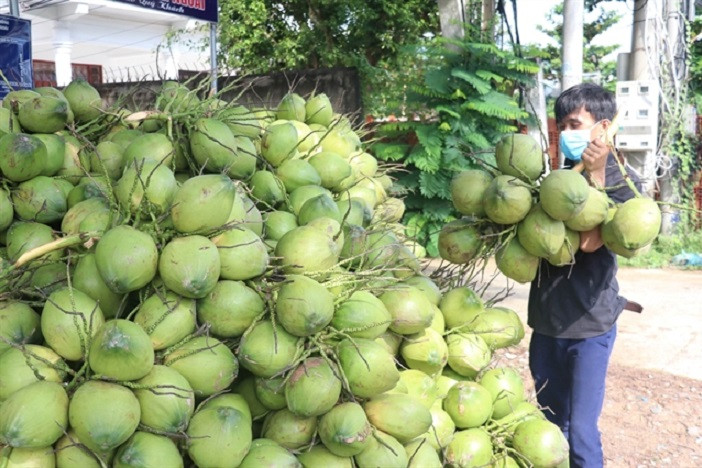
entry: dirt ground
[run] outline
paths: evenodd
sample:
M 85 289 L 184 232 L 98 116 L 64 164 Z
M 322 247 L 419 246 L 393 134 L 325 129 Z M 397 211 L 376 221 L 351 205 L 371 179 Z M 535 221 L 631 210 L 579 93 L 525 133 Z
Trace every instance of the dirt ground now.
M 642 315 L 625 311 L 618 321 L 618 334 L 608 374 L 605 403 L 600 421 L 606 468 L 655 467 L 693 468 L 702 466 L 702 271 L 687 271 L 671 269 L 650 270 L 622 268 L 618 275 L 622 295 L 643 305 L 644 309 Z M 528 350 L 529 330 L 518 347 L 506 351 L 501 358 L 524 372 L 533 392 L 533 384 L 528 376 Z M 516 310 L 525 322 L 528 286 L 516 284 L 513 295 L 500 304 Z

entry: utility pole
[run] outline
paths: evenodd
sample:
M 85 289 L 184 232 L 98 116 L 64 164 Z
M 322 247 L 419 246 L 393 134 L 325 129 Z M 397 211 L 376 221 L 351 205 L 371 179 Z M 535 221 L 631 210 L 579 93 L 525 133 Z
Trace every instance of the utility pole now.
M 569 88 L 582 82 L 583 66 L 583 32 L 584 0 L 564 0 L 563 20 L 563 37 L 561 81 L 561 92 Z
M 646 51 L 646 34 L 648 6 L 649 0 L 635 0 L 634 7 L 634 14 L 632 34 L 631 51 L 629 56 L 628 75 L 628 80 L 645 80 L 650 78 L 648 67 L 648 61 Z
M 9 4 L 10 10 L 10 15 L 18 18 L 20 17 L 20 13 L 19 2 L 18 0 L 10 0 Z

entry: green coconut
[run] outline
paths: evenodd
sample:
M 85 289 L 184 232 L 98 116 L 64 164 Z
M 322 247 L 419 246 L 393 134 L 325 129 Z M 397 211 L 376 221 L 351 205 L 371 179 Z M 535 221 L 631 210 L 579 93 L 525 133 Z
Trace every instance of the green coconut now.
M 44 176 L 38 176 L 19 184 L 12 194 L 12 201 L 14 205 L 14 211 L 20 219 L 45 223 L 52 223 L 62 219 L 67 210 L 66 196 L 58 183 L 53 178 Z
M 14 210 L 10 194 L 7 190 L 0 188 L 0 232 L 4 231 L 12 224 L 14 215 Z
M 305 225 L 318 218 L 330 218 L 340 222 L 342 218 L 338 207 L 332 198 L 326 194 L 322 194 L 309 199 L 301 207 L 298 213 L 298 218 L 297 220 L 299 225 Z
M 70 108 L 73 111 L 76 121 L 81 123 L 90 121 L 99 117 L 102 113 L 102 101 L 98 91 L 85 80 L 81 78 L 76 78 L 70 82 L 63 92 L 65 99 L 69 102 Z
M 176 468 L 183 468 L 183 459 L 175 443 L 167 437 L 146 432 L 136 431 L 127 442 L 120 447 L 115 455 L 113 462 L 113 468 L 134 468 L 148 466 L 164 466 Z
M 14 448 L 7 446 L 0 450 L 0 464 L 9 468 L 23 467 L 44 468 L 54 468 L 56 463 L 56 458 L 53 446 L 38 448 Z
M 257 420 L 266 415 L 270 411 L 258 399 L 255 392 L 255 378 L 251 375 L 236 380 L 231 390 L 237 393 L 236 394 L 244 400 L 251 416 L 252 420 Z M 216 406 L 231 406 L 243 411 L 238 405 L 234 405 L 229 402 L 224 402 L 220 405 L 219 401 L 225 394 L 213 398 L 203 405 L 202 409 L 211 405 Z
M 267 250 L 260 237 L 249 229 L 237 226 L 211 239 L 216 247 L 220 261 L 220 278 L 231 280 L 246 280 L 262 275 L 268 267 L 269 257 Z
M 325 447 L 322 445 L 315 445 L 309 450 L 304 451 L 296 456 L 297 458 L 304 468 L 314 468 L 318 467 L 333 468 L 353 468 L 354 466 L 352 457 L 342 457 L 335 455 Z
M 588 188 L 589 192 L 585 205 L 581 211 L 573 217 L 565 221 L 566 228 L 576 231 L 588 231 L 594 229 L 606 219 L 609 203 L 609 199 L 604 191 L 598 190 L 590 185 Z
M 36 312 L 28 305 L 22 302 L 6 301 L 0 301 L 0 355 L 11 348 L 11 344 L 21 345 L 32 343 L 39 343 L 41 339 L 40 315 Z
M 156 165 L 160 164 L 166 167 L 170 167 L 175 156 L 175 149 L 171 140 L 165 135 L 161 133 L 146 133 L 136 137 L 124 151 L 122 159 L 123 167 L 128 167 L 136 162 L 141 163 L 148 161 Z
M 209 399 L 205 402 L 203 402 L 199 409 L 203 410 L 208 408 L 229 407 L 239 410 L 250 421 L 252 421 L 252 412 L 247 399 L 242 394 L 234 393 L 223 393 Z M 253 381 L 253 377 L 236 381 L 239 385 L 244 381 L 249 380 Z M 267 411 L 264 407 L 263 412 Z
M 575 261 L 575 253 L 579 250 L 580 242 L 580 236 L 579 232 L 566 228 L 566 233 L 564 241 L 559 250 L 554 254 L 548 257 L 547 259 L 549 263 L 555 266 L 561 266 L 573 264 Z
M 442 409 L 442 404 L 441 400 L 437 400 L 437 402 L 429 409 L 432 417 L 432 425 L 428 431 L 423 437 L 427 439 L 427 444 L 436 450 L 441 450 L 447 446 L 453 438 L 456 427 L 450 415 Z
M 21 129 L 19 121 L 16 115 L 8 108 L 4 107 L 0 107 L 0 137 L 8 133 L 19 133 Z
M 96 301 L 106 318 L 113 318 L 118 315 L 123 306 L 123 294 L 113 292 L 107 285 L 100 275 L 96 263 L 96 259 L 94 254 L 86 254 L 79 259 L 72 276 L 72 286 L 76 289 L 81 291 Z
M 339 250 L 334 240 L 318 229 L 308 226 L 301 226 L 288 232 L 279 239 L 275 249 L 275 256 L 280 258 L 280 263 L 286 273 L 293 274 L 320 272 L 328 270 L 338 262 L 339 256 Z
M 83 358 L 88 349 L 89 341 L 98 331 L 105 321 L 103 314 L 96 301 L 77 289 L 61 288 L 50 294 L 43 308 L 41 316 L 41 328 L 47 344 L 58 354 L 68 360 L 74 361 Z
M 65 133 L 61 135 L 65 138 L 64 156 L 62 166 L 55 175 L 61 176 L 73 184 L 77 184 L 80 179 L 89 171 L 89 159 L 81 149 L 83 145 L 74 137 Z
M 261 141 L 261 154 L 266 161 L 275 167 L 279 167 L 286 160 L 294 159 L 297 153 L 298 133 L 294 125 L 290 123 L 282 123 L 267 127 L 263 134 Z
M 447 363 L 448 355 L 448 348 L 441 334 L 431 328 L 428 328 L 416 334 L 407 336 L 401 348 L 400 353 L 408 367 L 411 369 L 416 369 L 431 375 L 440 372 Z
M 616 207 L 612 207 L 608 211 L 607 217 L 600 227 L 602 240 L 605 246 L 614 253 L 626 258 L 632 258 L 640 252 L 640 249 L 626 249 L 617 236 L 614 227 L 613 219 L 617 209 Z
M 200 410 L 193 416 L 187 430 L 189 438 L 187 446 L 188 455 L 197 466 L 204 466 L 228 468 L 235 468 L 239 466 L 249 450 L 252 440 L 251 425 L 245 414 L 238 410 L 230 407 L 219 407 Z
M 211 172 L 215 172 L 228 171 L 231 165 L 235 162 L 237 155 L 237 143 L 235 137 L 228 126 L 224 123 L 216 119 L 210 118 L 200 118 L 195 123 L 191 131 L 189 140 L 191 152 L 199 166 L 205 168 Z
M 226 124 L 235 136 L 242 136 L 250 138 L 255 138 L 259 136 L 262 130 L 261 124 L 254 114 L 250 110 L 243 106 L 233 106 L 225 109 L 217 115 L 218 119 Z
M 394 437 L 401 443 L 406 443 L 424 433 L 429 429 L 432 419 L 428 408 L 417 399 L 410 395 L 395 393 L 387 393 L 375 397 L 365 403 L 364 408 L 369 421 L 378 429 Z
M 286 211 L 273 211 L 268 213 L 264 222 L 265 234 L 267 239 L 279 240 L 283 235 L 297 227 L 298 227 L 297 218 L 294 214 Z
M 95 150 L 89 153 L 90 166 L 92 171 L 106 176 L 114 180 L 119 179 L 122 173 L 122 169 L 125 165 L 123 163 L 123 157 L 124 149 L 119 145 L 111 141 L 102 141 L 96 146 Z
M 59 135 L 51 133 L 52 134 L 36 134 L 32 135 L 43 142 L 47 151 L 47 156 L 44 167 L 41 175 L 48 176 L 53 176 L 62 168 L 64 160 L 65 150 L 65 139 Z
M 124 171 L 115 188 L 115 194 L 121 205 L 134 214 L 140 209 L 142 217 L 148 217 L 150 213 L 158 216 L 169 211 L 177 189 L 177 183 L 173 172 L 167 167 L 159 163 L 148 161 L 131 163 Z
M 321 358 L 308 358 L 293 371 L 284 388 L 285 401 L 289 410 L 298 415 L 308 417 L 321 415 L 332 409 L 340 397 L 342 385 L 337 369 L 333 369 L 327 361 Z
M 161 365 L 154 365 L 148 374 L 136 382 L 141 387 L 133 391 L 140 404 L 140 424 L 154 430 L 173 433 L 184 431 L 187 427 L 194 411 L 195 399 L 193 390 L 186 378 L 177 371 L 169 367 Z
M 337 405 L 319 419 L 318 433 L 322 442 L 330 452 L 341 457 L 347 457 L 354 456 L 362 452 L 370 442 L 372 435 L 372 428 L 362 407 L 358 403 L 348 402 Z
M 122 150 L 122 154 L 126 150 L 129 145 L 138 137 L 144 133 L 140 130 L 134 129 L 123 129 L 114 133 L 109 136 L 108 140 L 118 145 Z
M 51 227 L 41 223 L 17 221 L 12 224 L 7 231 L 5 243 L 7 248 L 6 253 L 10 262 L 14 263 L 24 254 L 49 243 L 55 240 L 54 232 Z M 35 263 L 60 260 L 63 254 L 63 250 L 55 250 L 45 255 L 40 259 Z
M 190 178 L 178 189 L 174 198 L 171 213 L 175 229 L 183 233 L 189 233 L 218 228 L 226 223 L 232 210 L 236 194 L 236 187 L 230 178 L 224 175 L 209 174 Z
M 463 429 L 472 428 L 476 428 L 483 425 L 490 417 L 493 411 L 493 398 L 489 391 L 476 382 L 464 381 L 458 383 L 451 388 L 443 402 L 443 408 L 451 417 L 457 427 Z
M 56 468 L 72 467 L 93 468 L 100 468 L 106 466 L 114 453 L 114 449 L 105 453 L 95 454 L 82 443 L 73 429 L 70 429 L 54 444 Z
M 277 443 L 269 439 L 256 439 L 251 443 L 251 447 L 239 466 L 239 468 L 281 467 L 282 468 L 300 468 L 301 464 L 293 454 Z
M 399 223 L 403 217 L 405 212 L 405 205 L 402 200 L 395 198 L 387 198 L 384 202 L 377 205 L 373 214 L 372 223 Z
M 361 338 L 374 339 L 383 334 L 387 329 L 392 321 L 392 317 L 386 308 L 382 301 L 369 292 L 365 291 L 354 291 L 348 299 L 340 303 L 334 312 L 331 324 L 334 328 L 347 334 L 353 337 Z
M 281 100 L 276 111 L 276 119 L 294 120 L 304 122 L 306 114 L 306 104 L 304 99 L 296 93 L 288 92 Z
M 239 364 L 232 351 L 223 343 L 216 338 L 198 335 L 165 356 L 163 363 L 182 374 L 187 380 L 198 397 L 206 397 L 222 391 L 230 386 L 238 374 Z
M 60 438 L 68 422 L 68 410 L 69 400 L 66 392 L 61 384 L 49 381 L 39 381 L 30 384 L 15 392 L 0 404 L 0 444 L 13 447 L 28 448 L 38 448 L 50 446 Z
M 265 438 L 272 440 L 284 447 L 292 450 L 301 448 L 310 444 L 314 438 L 317 428 L 317 418 L 297 415 L 287 409 L 283 409 L 268 414 L 264 422 L 261 435 Z
M 92 340 L 88 360 L 90 367 L 96 374 L 119 381 L 137 380 L 148 374 L 153 366 L 154 362 L 154 353 L 149 336 L 138 324 L 127 320 L 119 319 L 114 319 L 108 321 L 99 328 Z
M 194 300 L 180 296 L 174 292 L 166 290 L 162 292 L 158 291 L 143 301 L 134 316 L 134 322 L 141 326 L 149 337 L 154 350 L 165 349 L 176 344 L 195 331 L 197 326 Z
M 342 126 L 332 122 L 331 127 L 326 133 L 320 136 L 320 145 L 323 151 L 334 152 L 347 160 L 351 154 L 359 148 L 357 136 L 349 129 L 341 128 Z
M 421 332 L 430 325 L 433 318 L 433 312 L 432 305 L 423 293 L 416 288 L 409 286 L 402 286 L 397 288 L 388 290 L 379 297 L 392 317 L 392 322 L 389 327 L 391 331 L 401 334 L 407 335 Z
M 529 254 L 539 257 L 546 258 L 557 253 L 564 243 L 565 237 L 565 226 L 562 221 L 557 220 L 551 217 L 542 209 L 540 204 L 536 204 L 530 211 L 524 219 L 518 224 L 517 235 L 519 242 Z
M 220 256 L 216 245 L 212 241 L 202 236 L 192 235 L 173 239 L 163 248 L 159 261 L 158 271 L 160 276 L 167 288 L 182 296 L 196 299 L 205 297 L 216 286 L 220 273 Z
M 435 448 L 428 444 L 425 440 L 421 438 L 404 446 L 405 452 L 408 459 L 408 468 L 440 468 L 443 466 Z
M 340 365 L 349 384 L 350 389 L 354 396 L 361 398 L 370 398 L 392 389 L 397 383 L 399 379 L 399 373 L 395 366 L 393 356 L 382 346 L 374 341 L 356 337 L 353 341 L 346 339 L 337 346 L 337 353 Z
M 238 357 L 242 366 L 257 376 L 264 377 L 271 377 L 288 368 L 294 363 L 298 353 L 298 338 L 290 334 L 280 327 L 274 329 L 272 322 L 265 320 L 255 324 L 241 339 Z
M 317 133 L 313 131 L 307 124 L 296 120 L 290 120 L 289 122 L 295 126 L 298 134 L 298 144 L 297 149 L 300 154 L 308 154 L 316 150 L 319 143 L 319 137 Z
M 498 268 L 505 276 L 514 280 L 520 283 L 526 283 L 534 280 L 538 271 L 539 262 L 539 258 L 531 254 L 524 249 L 517 238 L 515 237 L 502 246 L 497 252 L 495 256 L 496 264 Z
M 272 172 L 263 170 L 255 173 L 249 182 L 251 189 L 251 196 L 264 206 L 269 206 L 273 207 L 277 206 L 284 201 L 286 192 L 284 184 Z
M 477 315 L 484 310 L 484 304 L 479 294 L 467 286 L 453 288 L 446 292 L 440 300 L 439 307 L 444 318 L 447 328 L 452 329 L 464 325 L 473 321 Z
M 40 96 L 24 102 L 19 108 L 18 117 L 21 124 L 24 129 L 32 133 L 54 133 L 64 128 L 68 121 L 69 113 L 69 106 L 66 101 L 54 97 Z
M 486 215 L 493 221 L 499 224 L 514 224 L 520 221 L 528 214 L 532 204 L 532 199 L 531 192 L 526 184 L 516 177 L 509 175 L 498 175 L 490 184 L 484 193 L 484 207 Z
M 138 400 L 131 390 L 120 385 L 96 380 L 92 380 L 84 383 L 74 392 L 69 405 L 68 418 L 71 426 L 74 430 L 82 443 L 92 450 L 99 453 L 108 451 L 117 447 L 123 443 L 135 432 L 140 420 L 140 408 Z
M 200 101 L 196 94 L 183 84 L 173 81 L 165 81 L 162 86 L 160 92 L 157 96 L 156 101 L 156 108 L 160 110 L 183 111 L 198 105 Z
M 312 156 L 309 160 L 309 162 L 319 174 L 321 178 L 321 185 L 330 190 L 337 192 L 350 187 L 344 187 L 344 181 L 352 175 L 352 170 L 350 165 L 347 160 L 338 154 L 330 152 L 323 151 Z
M 536 180 L 543 172 L 545 168 L 545 164 L 542 149 L 538 142 L 531 135 L 513 133 L 504 136 L 498 143 L 496 147 L 495 155 L 498 168 L 502 173 L 516 177 L 528 181 Z
M 611 222 L 611 227 L 618 242 L 627 250 L 634 250 L 642 248 L 653 242 L 660 230 L 661 224 L 661 212 L 659 206 L 653 199 L 638 197 L 630 199 L 618 206 Z
M 0 159 L 0 170 L 3 176 L 14 182 L 23 182 L 39 175 L 44 171 L 48 159 L 46 147 L 42 141 L 34 136 L 21 133 L 8 133 L 0 138 L 0 154 L 3 156 Z
M 397 385 L 402 384 L 406 387 L 406 393 L 419 401 L 426 407 L 431 408 L 438 398 L 438 390 L 434 378 L 422 371 L 414 369 L 407 369 L 400 372 L 400 380 Z
M 518 315 L 513 310 L 502 307 L 493 307 L 486 309 L 477 316 L 475 320 L 465 326 L 465 330 L 470 331 L 480 336 L 488 345 L 492 349 L 499 349 L 518 344 L 524 336 L 524 330 L 523 325 Z
M 308 161 L 300 159 L 291 159 L 283 162 L 276 170 L 276 175 L 283 184 L 287 193 L 290 193 L 297 188 L 308 185 L 321 185 L 321 177 L 317 171 Z
M 344 225 L 367 226 L 371 220 L 372 214 L 366 207 L 363 201 L 356 199 L 346 199 L 342 200 L 337 200 L 336 203 Z
M 569 448 L 568 443 L 558 426 L 548 421 L 540 419 L 531 419 L 523 422 L 517 426 L 512 439 L 512 443 L 514 448 L 526 461 L 534 466 L 547 467 L 556 467 L 568 460 Z
M 156 274 L 158 266 L 158 253 L 154 240 L 147 234 L 127 225 L 121 225 L 107 231 L 102 237 L 98 243 L 95 251 L 97 268 L 101 276 L 110 289 L 116 293 L 126 293 L 140 289 L 150 282 Z
M 31 90 L 17 90 L 8 92 L 2 100 L 2 106 L 6 109 L 11 110 L 14 103 L 16 102 L 18 107 L 28 101 L 37 97 L 41 96 L 39 93 Z
M 406 468 L 408 463 L 408 457 L 402 444 L 394 437 L 381 431 L 375 431 L 368 444 L 363 451 L 354 457 L 356 464 L 359 468 L 376 467 L 399 468 Z
M 284 391 L 285 387 L 285 382 L 283 377 L 263 378 L 259 377 L 255 377 L 254 391 L 257 399 L 268 409 L 276 411 L 286 408 L 286 403 Z
M 28 344 L 23 349 L 17 348 L 11 348 L 0 354 L 0 401 L 7 399 L 11 394 L 39 380 L 61 383 L 65 377 L 67 368 L 61 357 L 49 348 L 43 346 Z
M 265 305 L 262 298 L 252 289 L 240 281 L 229 281 L 225 280 L 218 282 L 214 289 L 206 296 L 197 301 L 197 315 L 199 323 L 210 325 L 210 332 L 216 336 L 227 338 L 237 337 L 243 334 L 258 316 L 264 312 Z
M 446 449 L 445 453 L 444 462 L 453 467 L 472 467 L 489 466 L 493 458 L 493 446 L 491 437 L 486 431 L 481 428 L 473 428 L 456 432 L 452 440 Z
M 474 378 L 483 369 L 489 364 L 492 357 L 492 352 L 489 346 L 481 336 L 471 333 L 451 333 L 446 338 L 448 350 L 448 366 L 455 372 L 461 376 L 470 378 Z
M 325 194 L 332 198 L 332 195 L 330 191 L 318 185 L 306 185 L 297 188 L 290 193 L 289 202 L 288 204 L 291 212 L 297 215 L 304 204 L 309 200 L 315 197 Z
M 322 285 L 309 277 L 298 275 L 288 275 L 287 280 L 279 289 L 275 305 L 276 319 L 289 334 L 302 337 L 312 335 L 320 331 L 329 324 L 332 319 L 334 311 L 334 303 L 332 294 Z
M 358 151 L 351 154 L 349 158 L 349 163 L 357 180 L 363 177 L 376 177 L 378 170 L 378 162 L 376 158 L 367 152 Z
M 492 175 L 486 171 L 475 169 L 461 171 L 451 180 L 451 198 L 455 209 L 459 212 L 465 215 L 470 215 L 478 217 L 485 217 L 484 201 L 483 203 L 486 190 L 490 185 L 493 179 Z
M 493 400 L 493 408 L 492 419 L 499 419 L 508 415 L 516 408 L 517 404 L 525 400 L 524 389 L 524 384 L 517 370 L 513 368 L 495 368 L 485 372 L 480 376 L 479 384 L 490 392 Z
M 553 218 L 557 220 L 566 221 L 576 216 L 584 208 L 590 193 L 590 187 L 585 178 L 579 172 L 567 169 L 558 169 L 551 172 L 541 183 L 539 194 L 540 202 L 543 210 Z
M 377 204 L 380 203 L 376 191 L 370 188 L 357 185 L 355 185 L 339 194 L 338 200 L 356 200 L 360 202 L 364 205 L 364 209 L 372 215 L 374 209 Z M 363 179 L 367 181 L 371 179 Z
M 76 186 L 72 187 L 68 193 L 67 198 L 67 203 L 69 208 L 84 200 L 92 198 L 102 198 L 106 200 L 109 198 L 112 190 L 111 185 L 111 181 L 103 176 L 93 176 L 89 175 L 80 178 Z
M 448 223 L 443 226 L 439 234 L 438 245 L 440 257 L 454 264 L 466 264 L 475 259 L 484 243 L 481 233 L 476 224 L 469 220 L 460 219 Z
M 332 105 L 328 97 L 325 93 L 319 93 L 309 98 L 305 104 L 305 121 L 309 124 L 318 124 L 326 127 L 331 123 L 333 115 Z

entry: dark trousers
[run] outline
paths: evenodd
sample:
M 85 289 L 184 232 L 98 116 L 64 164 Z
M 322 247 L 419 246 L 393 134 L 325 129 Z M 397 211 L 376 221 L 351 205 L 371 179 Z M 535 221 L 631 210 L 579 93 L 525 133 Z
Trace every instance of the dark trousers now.
M 603 464 L 603 455 L 598 422 L 604 399 L 606 371 L 616 335 L 616 323 L 611 330 L 602 335 L 584 339 L 555 338 L 533 332 L 530 344 L 529 364 L 537 392 L 537 400 L 549 420 L 560 427 L 570 445 L 570 468 L 601 468 Z

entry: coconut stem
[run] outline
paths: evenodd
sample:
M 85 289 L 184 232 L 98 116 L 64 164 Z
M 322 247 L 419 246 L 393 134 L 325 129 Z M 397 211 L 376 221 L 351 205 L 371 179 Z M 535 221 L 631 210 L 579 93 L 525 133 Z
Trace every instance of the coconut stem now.
M 17 261 L 13 264 L 12 268 L 15 269 L 19 268 L 31 261 L 48 253 L 83 243 L 90 243 L 95 241 L 98 238 L 88 233 L 82 233 L 57 239 L 53 241 L 35 248 L 26 252 L 19 257 Z

